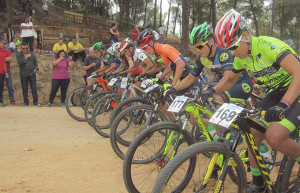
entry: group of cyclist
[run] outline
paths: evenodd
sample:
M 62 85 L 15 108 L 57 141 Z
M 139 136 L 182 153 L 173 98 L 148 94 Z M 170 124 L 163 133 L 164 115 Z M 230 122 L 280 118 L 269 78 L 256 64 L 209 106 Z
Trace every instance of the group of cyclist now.
M 257 37 L 251 36 L 247 30 L 245 18 L 232 8 L 222 18 L 217 24 L 214 31 L 209 24 L 205 22 L 193 29 L 190 35 L 190 42 L 198 51 L 194 69 L 178 50 L 169 44 L 162 44 L 158 42 L 159 36 L 155 30 L 147 29 L 140 33 L 137 39 L 137 46 L 128 38 L 120 42 L 115 43 L 106 51 L 102 42 L 98 42 L 93 46 L 93 50 L 104 63 L 96 72 L 114 75 L 126 74 L 127 77 L 134 76 L 158 77 L 158 82 L 162 83 L 164 79 L 170 80 L 170 86 L 164 95 L 182 95 L 188 91 L 205 101 L 210 97 L 214 97 L 216 101 L 229 103 L 233 101 L 246 100 L 250 97 L 253 89 L 253 80 L 248 73 L 254 76 L 259 83 L 265 85 L 271 90 L 256 107 L 266 111 L 264 119 L 270 123 L 265 134 L 252 130 L 253 136 L 258 147 L 264 138 L 272 148 L 300 162 L 300 148 L 297 142 L 289 138 L 290 133 L 300 125 L 300 83 L 300 59 L 296 52 L 288 45 L 280 40 L 272 37 L 262 36 Z M 249 157 L 253 177 L 253 181 L 246 192 L 265 192 L 266 188 L 262 175 L 250 152 Z M 200 74 L 205 66 L 215 73 L 218 84 L 202 92 Z

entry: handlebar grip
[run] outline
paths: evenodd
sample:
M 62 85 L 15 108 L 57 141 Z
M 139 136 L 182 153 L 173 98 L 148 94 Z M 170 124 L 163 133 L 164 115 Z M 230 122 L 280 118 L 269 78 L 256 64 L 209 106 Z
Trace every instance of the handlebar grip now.
M 207 101 L 212 101 L 214 99 L 212 97 L 208 97 Z
M 261 116 L 264 117 L 266 113 L 266 111 L 264 110 L 262 111 L 261 112 Z M 280 116 L 280 120 L 284 119 L 285 117 L 286 116 L 282 115 Z

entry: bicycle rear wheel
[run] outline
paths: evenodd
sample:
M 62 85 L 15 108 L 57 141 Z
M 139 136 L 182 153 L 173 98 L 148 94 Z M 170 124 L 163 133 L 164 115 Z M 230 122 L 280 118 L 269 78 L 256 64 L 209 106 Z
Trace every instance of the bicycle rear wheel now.
M 288 158 L 288 159 L 284 172 L 282 179 L 281 185 L 280 192 L 286 192 L 290 193 L 295 192 L 300 192 L 300 170 L 299 163 L 293 159 L 292 158 Z
M 194 142 L 193 138 L 187 130 L 183 130 L 178 124 L 169 122 L 163 122 L 161 123 L 157 123 L 148 127 L 138 135 L 130 145 L 124 159 L 123 170 L 123 178 L 128 191 L 132 193 L 143 192 L 149 192 L 151 191 L 159 173 L 161 171 L 174 155 L 172 153 L 176 153 L 193 144 Z M 167 141 L 168 139 L 172 141 L 170 146 L 166 148 Z M 182 136 L 180 140 L 175 143 L 179 136 Z M 173 151 L 175 147 L 177 149 Z
M 84 108 L 89 97 L 93 95 L 94 93 L 92 92 L 94 92 L 91 86 L 81 86 L 72 90 L 67 96 L 65 102 L 66 109 L 69 115 L 74 119 L 80 121 L 86 121 L 84 114 Z
M 158 177 L 151 193 L 172 192 L 214 192 L 216 188 L 220 188 L 220 192 L 233 193 L 241 192 L 244 193 L 247 183 L 245 170 L 243 164 L 237 154 L 232 154 L 232 156 L 229 163 L 234 169 L 238 177 L 238 184 L 233 183 L 230 178 L 226 177 L 221 187 L 217 186 L 218 178 L 222 170 L 223 162 L 219 160 L 226 160 L 230 154 L 230 151 L 224 143 L 214 142 L 200 142 L 202 143 L 197 143 L 190 146 L 176 155 L 167 165 L 162 171 Z M 196 159 L 196 163 L 193 173 L 190 172 L 190 159 Z M 214 155 L 213 158 L 209 158 L 204 154 L 209 154 Z M 212 164 L 214 159 L 218 164 Z M 189 178 L 186 177 L 186 174 L 190 174 Z

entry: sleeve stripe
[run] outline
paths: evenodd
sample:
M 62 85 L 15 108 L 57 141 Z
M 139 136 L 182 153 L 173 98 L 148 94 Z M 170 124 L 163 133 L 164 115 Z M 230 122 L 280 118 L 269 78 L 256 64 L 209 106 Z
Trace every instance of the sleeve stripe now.
M 289 54 L 292 54 L 290 50 L 285 50 L 279 54 L 276 59 L 276 61 L 279 65 L 283 59 Z

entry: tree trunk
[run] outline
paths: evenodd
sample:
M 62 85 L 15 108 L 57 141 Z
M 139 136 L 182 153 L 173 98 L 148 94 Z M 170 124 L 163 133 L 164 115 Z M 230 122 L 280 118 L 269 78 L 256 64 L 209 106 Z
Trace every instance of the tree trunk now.
M 136 15 L 137 10 L 137 6 L 138 2 L 137 4 L 138 0 L 135 0 L 134 14 L 133 17 L 134 23 L 136 23 L 136 16 L 137 14 Z
M 156 21 L 157 7 L 157 0 L 155 0 L 154 9 L 154 16 L 153 29 L 155 29 L 156 31 L 157 27 Z
M 11 24 L 13 20 L 12 19 L 12 13 L 10 4 L 10 0 L 6 0 L 6 7 L 8 18 L 8 23 Z
M 169 0 L 169 5 L 168 16 L 167 23 L 166 36 L 168 35 L 169 21 L 171 8 L 172 4 L 172 0 Z
M 212 18 L 212 23 L 211 21 L 213 29 L 215 28 L 216 24 L 216 7 L 215 0 L 211 0 L 211 4 Z
M 285 30 L 285 24 L 286 22 L 285 17 L 285 13 L 284 2 L 281 0 L 280 2 L 280 6 L 279 10 L 281 10 L 280 13 L 281 13 L 280 24 L 280 39 L 283 39 L 285 33 L 284 28 Z
M 89 0 L 85 0 L 85 12 L 86 18 L 87 26 L 90 26 L 89 15 L 89 10 L 88 12 L 89 6 Z
M 188 0 L 182 0 L 182 30 L 181 47 L 181 53 L 185 56 L 187 56 L 189 52 L 188 46 L 189 34 L 189 24 L 190 6 L 190 1 Z
M 254 22 L 256 30 L 256 36 L 259 36 L 258 22 L 256 16 L 256 14 L 254 8 L 253 2 L 254 1 L 250 0 L 249 1 L 251 8 L 251 9 L 253 16 Z
M 147 12 L 148 0 L 145 0 L 145 4 L 144 15 L 144 20 L 143 25 L 146 26 L 146 18 Z
M 178 2 L 177 5 L 175 16 L 174 23 L 173 31 L 173 35 L 175 35 L 175 31 L 177 20 L 178 13 L 179 7 L 180 4 Z
M 162 0 L 160 2 L 160 19 L 159 26 L 162 26 Z
M 233 7 L 236 11 L 237 1 L 239 0 L 234 0 L 234 4 Z
M 270 32 L 271 30 L 270 35 L 271 36 L 273 36 L 274 23 L 275 17 L 275 0 L 272 0 L 272 14 L 271 27 Z

